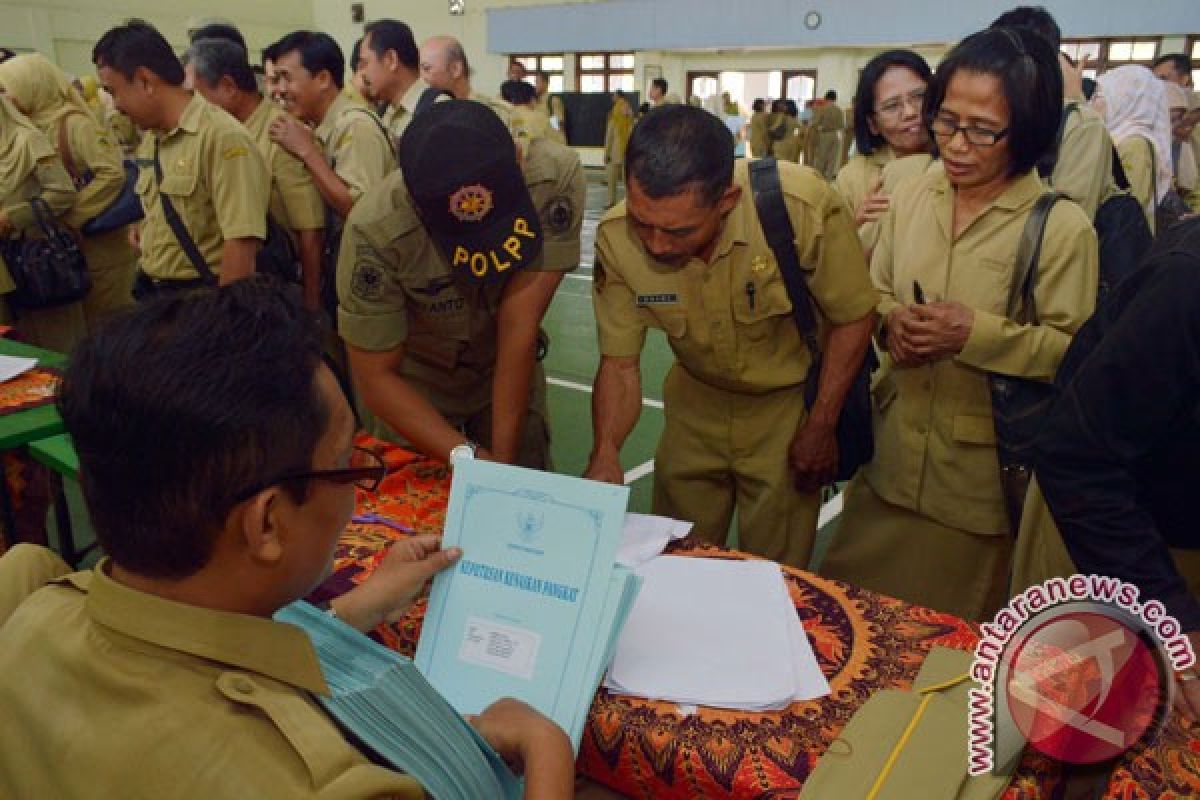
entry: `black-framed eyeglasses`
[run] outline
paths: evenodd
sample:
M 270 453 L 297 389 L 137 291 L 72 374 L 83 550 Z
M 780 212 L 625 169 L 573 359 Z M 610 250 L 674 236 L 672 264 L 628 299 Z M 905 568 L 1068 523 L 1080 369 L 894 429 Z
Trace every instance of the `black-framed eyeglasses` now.
M 997 131 L 975 125 L 960 126 L 951 118 L 940 115 L 934 115 L 928 122 L 928 127 L 932 135 L 943 142 L 949 142 L 961 131 L 969 144 L 982 147 L 990 147 L 995 145 L 1002 139 L 1008 135 L 1011 129 L 1007 128 Z
M 281 483 L 311 480 L 320 480 L 340 484 L 352 483 L 358 488 L 371 492 L 375 492 L 387 473 L 387 467 L 382 458 L 372 450 L 356 446 L 352 449 L 349 467 L 343 468 L 287 472 L 259 484 L 239 495 L 237 502 L 242 502 L 267 488 Z
M 890 117 L 900 117 L 910 105 L 915 107 L 918 112 L 921 110 L 926 92 L 926 87 L 909 92 L 905 95 L 900 95 L 890 98 L 873 110 L 877 116 Z

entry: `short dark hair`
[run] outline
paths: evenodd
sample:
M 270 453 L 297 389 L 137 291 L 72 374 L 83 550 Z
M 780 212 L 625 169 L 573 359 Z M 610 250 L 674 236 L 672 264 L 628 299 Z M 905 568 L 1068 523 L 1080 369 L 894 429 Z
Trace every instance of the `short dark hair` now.
M 254 72 L 249 63 L 246 50 L 229 39 L 195 39 L 185 56 L 197 76 L 203 79 L 206 83 L 215 87 L 223 77 L 229 76 L 240 91 L 256 92 L 258 87 Z
M 235 43 L 246 50 L 247 46 L 244 36 L 235 26 L 227 23 L 210 23 L 194 30 L 190 34 L 190 39 L 192 43 L 202 39 L 220 39 Z
M 941 109 L 950 81 L 958 70 L 996 76 L 1001 82 L 1010 112 L 1008 140 L 1012 163 L 1008 174 L 1013 176 L 1030 171 L 1055 144 L 1063 105 L 1063 88 L 1061 71 L 1056 52 L 1045 37 L 1027 28 L 1005 28 L 1001 27 L 975 33 L 960 42 L 939 65 L 925 98 L 924 115 L 927 122 Z M 937 147 L 936 137 L 932 137 L 935 152 Z
M 627 180 L 635 180 L 643 193 L 654 199 L 677 195 L 693 188 L 698 190 L 701 202 L 712 206 L 732 183 L 734 160 L 734 141 L 729 129 L 721 119 L 703 109 L 687 105 L 666 105 L 649 111 L 634 127 L 626 149 Z
M 185 75 L 183 67 L 171 46 L 157 29 L 143 20 L 131 19 L 124 24 L 111 29 L 102 36 L 93 48 L 92 61 L 97 68 L 109 68 L 119 73 L 127 80 L 132 80 L 137 68 L 145 68 L 170 85 L 180 86 L 184 83 Z
M 77 347 L 63 377 L 58 406 L 79 456 L 81 484 L 99 543 L 117 564 L 139 575 L 177 579 L 196 573 L 210 560 L 215 542 L 241 493 L 287 472 L 310 470 L 315 447 L 330 420 L 331 410 L 322 400 L 315 382 L 321 359 L 319 323 L 303 305 L 298 291 L 269 278 L 256 276 L 216 289 L 154 300 L 107 323 Z M 297 502 L 302 502 L 308 487 L 283 485 Z
M 999 28 L 1004 27 L 1029 29 L 1046 38 L 1056 52 L 1061 45 L 1061 30 L 1055 19 L 1043 6 L 1020 6 L 1002 14 L 993 21 L 988 28 Z
M 652 80 L 651 85 L 660 89 L 664 95 L 668 92 L 668 82 L 663 78 L 659 77 Z
M 13 58 L 17 55 L 16 51 L 7 47 L 0 47 L 0 63 L 2 63 Z
M 275 61 L 292 52 L 298 52 L 303 67 L 315 77 L 322 71 L 328 71 L 336 87 L 340 90 L 344 84 L 345 63 L 341 49 L 335 40 L 325 32 L 296 31 L 286 35 L 275 44 Z
M 756 98 L 753 102 L 752 107 L 752 111 L 757 112 L 765 110 L 766 102 L 764 98 Z
M 354 43 L 351 50 L 349 65 L 351 73 L 357 72 L 361 58 L 361 48 L 365 37 L 359 37 Z
M 883 52 L 871 59 L 861 71 L 853 102 L 854 116 L 855 145 L 858 152 L 864 155 L 869 155 L 886 143 L 883 136 L 871 131 L 869 121 L 875 106 L 875 86 L 887 71 L 893 67 L 902 67 L 910 70 L 919 76 L 927 86 L 933 81 L 932 71 L 923 57 L 910 50 L 896 49 Z
M 785 113 L 787 106 L 787 98 L 780 98 L 773 101 L 771 107 L 771 113 Z
M 1183 53 L 1171 53 L 1160 56 L 1154 60 L 1152 67 L 1156 68 L 1165 63 L 1170 62 L 1177 73 L 1186 76 L 1190 76 L 1193 69 L 1193 61 L 1189 56 Z
M 831 89 L 825 92 L 824 99 L 831 101 L 836 101 L 838 96 L 836 90 Z
M 418 69 L 420 61 L 419 51 L 410 27 L 404 22 L 393 19 L 380 19 L 369 23 L 364 29 L 364 39 L 369 38 L 369 47 L 381 60 L 389 50 L 395 51 L 400 62 L 409 69 Z
M 278 56 L 278 42 L 275 42 L 262 49 L 261 54 L 261 60 L 263 64 L 269 61 L 273 62 L 277 60 Z
M 537 100 L 536 89 L 526 81 L 514 80 L 505 80 L 500 87 L 500 92 L 503 100 L 513 105 L 526 105 Z

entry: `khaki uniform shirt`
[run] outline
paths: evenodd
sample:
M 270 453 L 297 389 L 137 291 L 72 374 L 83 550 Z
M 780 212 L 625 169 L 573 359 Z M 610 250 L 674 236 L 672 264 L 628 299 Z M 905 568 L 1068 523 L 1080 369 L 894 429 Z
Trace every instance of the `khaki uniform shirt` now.
M 1153 145 L 1142 136 L 1130 136 L 1117 147 L 1119 157 L 1130 185 L 1130 191 L 1144 210 L 1151 233 L 1155 233 L 1155 217 L 1156 193 L 1155 189 L 1156 169 Z
M 680 364 L 695 378 L 718 389 L 755 394 L 803 384 L 811 359 L 791 314 L 792 307 L 778 266 L 759 223 L 750 188 L 746 161 L 736 163 L 733 182 L 742 188 L 742 197 L 726 219 L 709 264 L 695 258 L 680 269 L 661 264 L 647 254 L 626 215 L 625 203 L 618 204 L 602 219 L 597 232 L 593 294 L 601 354 L 612 357 L 633 357 L 641 353 L 648 327 L 663 329 Z M 810 170 L 790 163 L 778 164 L 785 201 L 797 236 L 796 247 L 810 291 L 824 320 L 837 326 L 858 320 L 870 313 L 877 301 L 849 213 L 835 191 Z
M 189 606 L 126 588 L 106 575 L 107 560 L 93 571 L 69 574 L 32 594 L 0 628 L 0 731 L 0 796 L 15 798 L 121 797 L 224 798 L 423 798 L 422 790 L 412 778 L 374 765 L 346 740 L 312 695 L 328 695 L 315 651 L 303 631 L 268 619 Z M 61 571 L 24 557 L 13 562 L 0 559 L 0 586 L 48 578 Z
M 275 119 L 286 116 L 286 112 L 276 105 L 264 99 L 244 123 L 269 168 L 271 185 L 269 204 L 269 212 L 272 219 L 294 236 L 296 231 L 321 229 L 325 227 L 325 213 L 323 200 L 309 172 L 303 163 L 272 140 L 269 135 L 270 125 Z
M 383 116 L 382 121 L 392 140 L 394 151 L 398 156 L 401 137 L 413 117 L 417 105 L 424 92 L 431 87 L 422 79 L 418 78 L 409 88 L 399 103 L 389 105 Z
M 349 100 L 345 95 L 339 94 L 315 132 L 326 160 L 346 186 L 355 202 L 396 168 L 393 146 L 374 112 Z
M 835 133 L 843 131 L 845 127 L 845 115 L 842 109 L 832 102 L 827 102 L 816 110 L 814 117 L 814 124 L 821 133 Z
M 768 131 L 768 112 L 753 112 L 749 125 L 749 134 L 751 153 L 753 158 L 761 158 L 770 153 L 770 141 Z
M 872 277 L 882 297 L 879 310 L 882 319 L 898 305 L 915 303 L 913 284 L 918 280 L 928 301 L 954 300 L 974 309 L 974 323 L 961 354 L 916 368 L 895 368 L 885 353 L 875 379 L 875 457 L 862 472 L 876 493 L 887 502 L 918 512 L 948 526 L 979 534 L 1007 534 L 1009 524 L 1000 489 L 988 372 L 1051 381 L 1073 334 L 1092 313 L 1097 288 L 1098 270 L 1097 238 L 1088 218 L 1076 204 L 1060 200 L 1050 214 L 1042 245 L 1035 294 L 1040 325 L 1019 325 L 1004 316 L 1019 240 L 1034 202 L 1047 189 L 1034 171 L 1020 177 L 956 238 L 952 235 L 954 193 L 939 163 L 918 179 L 902 182 L 895 193 L 872 258 Z
M 881 180 L 881 190 L 890 196 L 902 180 L 920 175 L 929 167 L 933 157 L 926 154 L 918 154 L 897 159 L 889 146 L 885 146 L 866 156 L 857 153 L 838 173 L 835 186 L 844 199 L 851 214 L 855 215 L 857 209 L 876 180 Z M 866 222 L 858 226 L 858 235 L 865 251 L 870 252 L 879 240 L 880 220 Z
M 420 223 L 401 173 L 397 170 L 355 207 L 346 224 L 337 273 L 340 336 L 355 348 L 377 352 L 406 348 L 400 374 L 419 385 L 442 415 L 458 418 L 476 413 L 491 402 L 491 383 L 496 357 L 496 317 L 505 281 L 483 286 L 460 279 Z M 577 153 L 545 138 L 530 141 L 523 165 L 526 183 L 543 227 L 544 240 L 541 254 L 526 270 L 567 271 L 578 266 L 586 183 Z
M 552 130 L 549 117 L 545 112 L 539 109 L 524 107 L 517 107 L 512 110 L 511 121 L 511 129 L 515 138 L 528 140 L 538 138 L 547 138 Z
M 165 217 L 159 193 L 169 196 L 181 220 L 212 272 L 219 275 L 223 246 L 226 240 L 245 238 L 265 239 L 269 186 L 267 167 L 245 128 L 225 111 L 207 102 L 197 92 L 186 107 L 176 128 L 166 133 L 147 132 L 138 151 L 139 176 L 137 188 L 146 215 L 141 225 L 141 268 L 148 276 L 161 280 L 193 280 L 200 277 Z M 156 144 L 160 149 L 161 185 L 156 181 L 154 162 Z
M 1112 141 L 1099 114 L 1088 105 L 1081 103 L 1067 117 L 1055 167 L 1050 179 L 1051 186 L 1076 202 L 1090 218 L 1094 218 L 1099 205 L 1118 190 L 1112 175 Z

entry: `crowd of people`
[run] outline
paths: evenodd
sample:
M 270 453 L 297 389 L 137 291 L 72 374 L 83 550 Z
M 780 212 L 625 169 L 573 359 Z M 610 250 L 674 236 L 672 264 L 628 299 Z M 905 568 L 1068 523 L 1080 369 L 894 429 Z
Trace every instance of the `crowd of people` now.
M 127 793 L 181 793 L 175 771 L 186 764 L 191 795 L 422 796 L 413 780 L 373 764 L 314 703 L 325 687 L 310 649 L 269 615 L 320 584 L 360 487 L 379 483 L 379 459 L 352 446 L 358 428 L 453 466 L 475 458 L 551 470 L 542 321 L 565 273 L 579 266 L 587 181 L 578 153 L 565 143 L 561 104 L 516 61 L 496 98 L 479 93 L 462 44 L 445 35 L 418 42 L 403 21 L 370 22 L 347 63 L 337 42 L 324 32 L 294 31 L 264 50 L 256 66 L 239 31 L 225 24 L 198 30 L 182 60 L 153 25 L 135 20 L 103 33 L 92 52 L 99 92 L 34 53 L 0 63 L 0 236 L 35 235 L 39 200 L 80 242 L 94 284 L 85 299 L 44 309 L 0 302 L 0 310 L 26 340 L 71 354 L 59 404 L 79 454 L 81 482 L 105 560 L 91 573 L 73 573 L 46 552 L 18 546 L 0 562 L 1 733 L 0 793 L 24 798 Z M 1092 87 L 1060 49 L 1060 29 L 1044 9 L 1018 8 L 960 41 L 934 69 L 912 50 L 883 51 L 863 68 L 848 117 L 832 91 L 802 113 L 791 100 L 755 101 L 747 159 L 734 157 L 738 132 L 718 113 L 680 102 L 658 78 L 643 109 L 616 93 L 603 146 L 611 206 L 597 227 L 592 286 L 600 361 L 594 384 L 588 479 L 623 483 L 621 452 L 643 409 L 641 358 L 649 328 L 662 330 L 676 358 L 664 385 L 665 425 L 654 462 L 654 512 L 690 521 L 699 538 L 723 545 L 734 521 L 741 549 L 971 620 L 986 620 L 1019 588 L 1081 568 L 1128 579 L 1166 606 L 1200 647 L 1200 573 L 1186 495 L 1197 452 L 1196 266 L 1196 106 L 1189 59 L 1177 54 L 1100 74 Z M 535 710 L 504 700 L 473 720 L 486 740 L 527 775 L 526 797 L 569 797 L 573 791 L 570 744 Z M 331 601 L 330 612 L 363 631 L 407 608 L 428 578 L 458 558 L 430 536 L 393 548 L 370 580 Z M 843 418 L 876 358 L 869 394 L 873 455 L 851 471 L 838 528 L 821 563 L 812 563 L 822 491 L 846 471 Z M 998 412 L 1011 384 L 1058 387 L 1028 461 L 1012 463 Z M 92 237 L 84 228 L 132 190 L 145 218 Z M 1116 217 L 1154 248 L 1117 259 L 1112 229 Z M 1200 712 L 1200 673 L 1180 675 L 1184 712 Z M 64 771 L 53 755 L 66 751 L 78 768 Z

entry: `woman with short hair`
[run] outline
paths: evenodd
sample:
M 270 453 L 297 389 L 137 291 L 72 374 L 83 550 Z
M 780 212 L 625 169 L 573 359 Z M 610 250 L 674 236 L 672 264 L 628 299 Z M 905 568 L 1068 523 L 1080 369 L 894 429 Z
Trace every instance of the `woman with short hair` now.
M 940 158 L 924 175 L 902 183 L 893 194 L 872 258 L 871 275 L 881 295 L 878 343 L 885 353 L 873 387 L 875 456 L 848 485 L 839 529 L 821 567 L 821 574 L 969 619 L 982 620 L 1004 603 L 1012 549 L 1011 526 L 1001 487 L 988 373 L 1050 382 L 1073 334 L 1092 312 L 1097 284 L 1097 240 L 1089 219 L 1075 203 L 1060 199 L 1049 214 L 1036 275 L 1036 324 L 1022 324 L 1005 317 L 1019 243 L 1036 200 L 1047 190 L 1034 168 L 1039 158 L 1054 143 L 1062 106 L 1062 79 L 1054 48 L 1033 32 L 1003 29 L 978 33 L 965 39 L 942 62 L 924 100 L 925 116 Z

